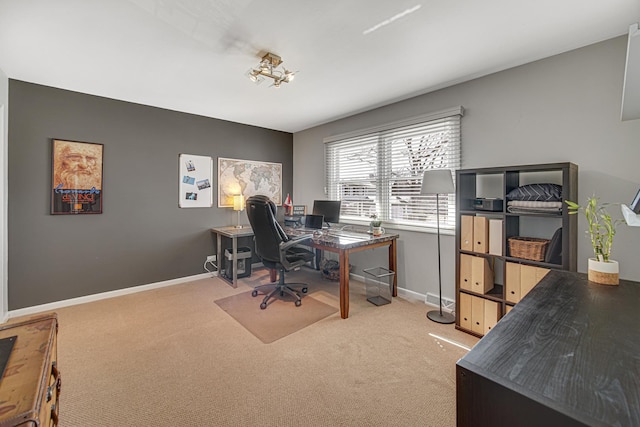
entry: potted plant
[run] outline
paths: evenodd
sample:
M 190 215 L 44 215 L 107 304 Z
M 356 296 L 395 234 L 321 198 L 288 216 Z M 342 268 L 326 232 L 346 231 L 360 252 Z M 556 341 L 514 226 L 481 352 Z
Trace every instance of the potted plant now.
M 588 275 L 589 280 L 600 284 L 617 285 L 619 282 L 619 267 L 618 262 L 610 259 L 613 241 L 616 231 L 616 226 L 625 221 L 621 220 L 613 220 L 606 208 L 610 205 L 606 203 L 600 204 L 598 198 L 594 196 L 588 198 L 585 206 L 581 206 L 574 202 L 567 200 L 565 201 L 568 206 L 569 214 L 576 214 L 583 211 L 588 224 L 588 228 L 587 232 L 590 236 L 595 258 L 589 258 Z
M 378 236 L 384 233 L 384 229 L 381 227 L 382 221 L 378 219 L 377 214 L 374 214 L 370 215 L 370 219 L 371 217 L 370 226 L 371 232 L 374 236 Z

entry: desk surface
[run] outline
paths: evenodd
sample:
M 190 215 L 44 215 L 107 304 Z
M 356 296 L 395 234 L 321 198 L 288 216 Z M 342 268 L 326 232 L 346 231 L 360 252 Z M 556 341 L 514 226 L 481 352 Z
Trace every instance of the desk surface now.
M 552 271 L 466 355 L 458 363 L 458 367 L 467 370 L 462 376 L 458 375 L 458 425 L 498 425 L 483 417 L 491 417 L 491 407 L 501 407 L 494 415 L 507 425 L 511 425 L 510 412 L 519 412 L 513 417 L 520 417 L 518 425 L 537 425 L 537 419 L 549 425 L 555 425 L 552 420 L 564 419 L 561 425 L 599 425 L 640 426 L 640 283 L 622 280 L 619 286 L 599 285 L 588 281 L 585 274 Z M 481 403 L 474 387 L 495 387 L 500 391 L 500 395 L 492 395 L 488 406 Z M 461 417 L 469 420 L 470 424 L 461 423 Z M 535 406 L 532 415 L 526 411 Z
M 254 235 L 253 231 L 251 227 L 246 225 L 241 228 L 236 228 L 235 226 L 231 226 L 213 227 L 211 230 L 215 233 L 217 233 L 229 238 L 238 237 L 248 237 Z
M 308 234 L 311 234 L 313 243 L 324 248 L 345 249 L 351 249 L 368 246 L 374 243 L 384 243 L 399 238 L 398 234 L 387 233 L 377 236 L 362 232 L 347 230 L 329 229 L 317 230 L 301 228 L 284 227 L 285 232 L 292 237 Z

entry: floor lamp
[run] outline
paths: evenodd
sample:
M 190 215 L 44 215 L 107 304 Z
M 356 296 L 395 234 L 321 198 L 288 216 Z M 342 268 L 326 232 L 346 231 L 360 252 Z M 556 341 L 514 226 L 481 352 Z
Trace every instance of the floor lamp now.
M 441 271 L 439 214 L 439 194 L 448 194 L 454 192 L 454 186 L 451 171 L 447 169 L 433 169 L 425 171 L 420 194 L 423 195 L 436 195 L 437 236 L 438 254 L 439 299 L 439 311 L 434 310 L 427 313 L 427 317 L 434 322 L 445 324 L 450 324 L 455 322 L 455 318 L 452 314 L 442 311 L 442 286 Z

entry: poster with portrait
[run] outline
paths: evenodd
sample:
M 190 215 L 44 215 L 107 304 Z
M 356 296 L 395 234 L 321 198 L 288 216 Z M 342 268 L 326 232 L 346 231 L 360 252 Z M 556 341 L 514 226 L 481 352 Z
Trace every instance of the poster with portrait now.
M 211 207 L 213 203 L 212 172 L 212 158 L 208 156 L 204 156 L 185 154 L 180 154 L 179 159 L 179 208 L 206 207 Z
M 104 148 L 102 144 L 52 139 L 52 163 L 51 214 L 101 214 L 103 209 L 103 154 Z

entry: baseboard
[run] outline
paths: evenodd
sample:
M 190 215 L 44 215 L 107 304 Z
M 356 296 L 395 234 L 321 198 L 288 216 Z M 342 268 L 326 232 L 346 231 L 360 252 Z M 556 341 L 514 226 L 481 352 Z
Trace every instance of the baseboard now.
M 146 291 L 175 285 L 211 277 L 217 276 L 217 272 L 212 273 L 204 273 L 150 284 L 142 285 L 101 293 L 85 296 L 19 309 L 15 310 L 10 310 L 7 314 L 7 320 L 16 317 L 35 314 L 43 312 L 50 311 L 65 307 L 106 299 Z

